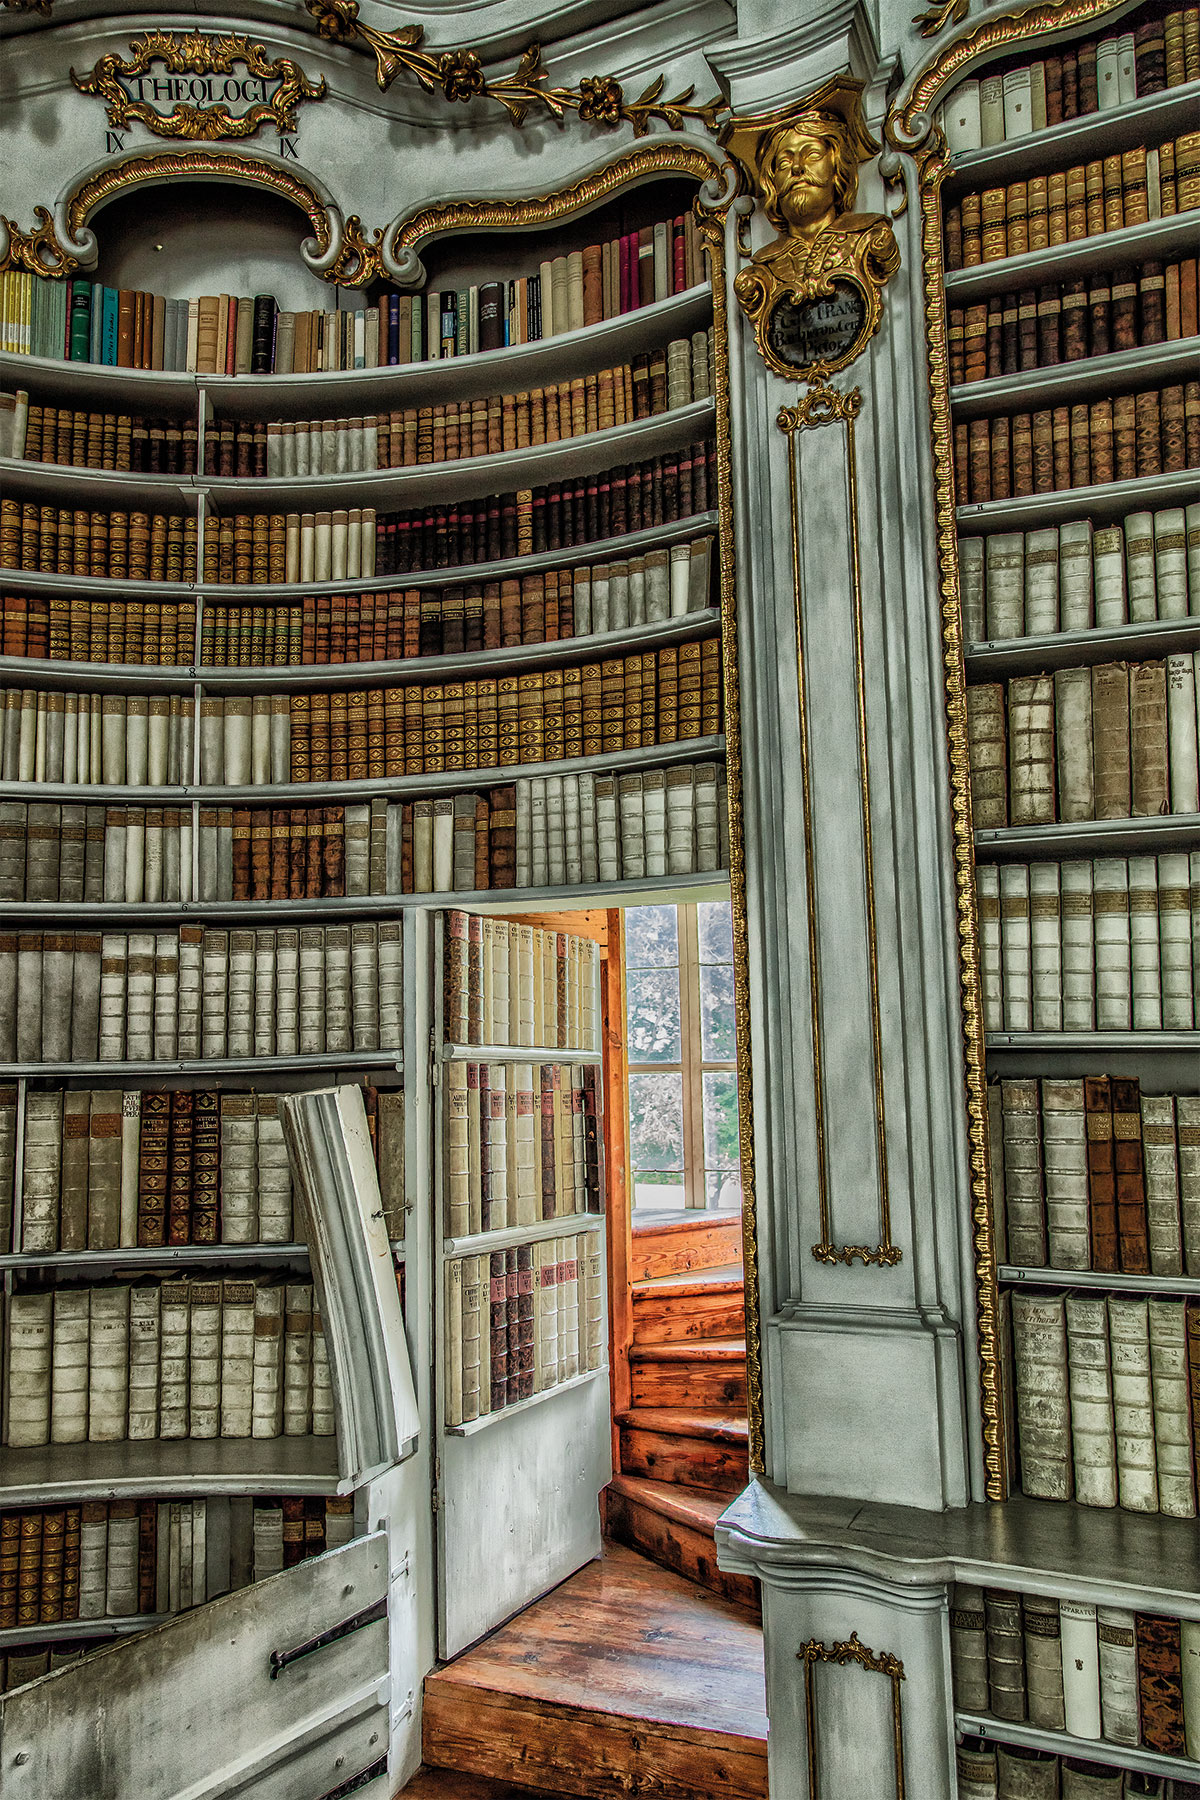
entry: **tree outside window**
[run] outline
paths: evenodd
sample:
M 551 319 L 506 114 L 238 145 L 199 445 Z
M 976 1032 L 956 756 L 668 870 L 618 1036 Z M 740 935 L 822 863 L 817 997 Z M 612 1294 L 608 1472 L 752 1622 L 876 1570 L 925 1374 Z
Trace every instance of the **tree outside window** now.
M 631 1145 L 635 1208 L 731 1210 L 741 1208 L 731 911 L 728 901 L 639 907 L 626 910 L 626 997 Z

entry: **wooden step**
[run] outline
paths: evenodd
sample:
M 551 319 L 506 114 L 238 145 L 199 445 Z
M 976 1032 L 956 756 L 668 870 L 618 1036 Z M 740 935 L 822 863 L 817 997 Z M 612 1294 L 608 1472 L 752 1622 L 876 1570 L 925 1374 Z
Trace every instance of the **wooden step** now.
M 422 1766 L 401 1791 L 406 1800 L 571 1800 L 560 1790 L 554 1795 L 544 1790 L 536 1792 L 528 1787 L 452 1770 Z
M 724 1266 L 718 1269 L 696 1272 L 687 1276 L 653 1278 L 632 1284 L 633 1343 L 680 1342 L 686 1339 L 744 1336 L 744 1289 L 740 1267 Z
M 620 1468 L 623 1473 L 729 1496 L 737 1495 L 748 1481 L 748 1427 L 744 1417 L 691 1413 L 673 1409 L 636 1408 L 615 1415 L 620 1431 Z
M 425 1679 L 422 1750 L 425 1763 L 533 1788 L 541 1795 L 565 1793 L 595 1800 L 626 1800 L 635 1793 L 661 1800 L 767 1800 L 766 1723 L 761 1631 L 744 1610 L 717 1598 L 620 1545 L 608 1545 L 604 1554 L 451 1665 Z
M 654 1218 L 653 1223 L 639 1224 L 635 1216 L 632 1229 L 631 1280 L 636 1281 L 740 1262 L 742 1254 L 742 1221 L 740 1212 L 717 1215 L 695 1213 Z
M 725 1497 L 629 1475 L 617 1473 L 602 1494 L 604 1526 L 608 1536 L 647 1555 L 656 1562 L 701 1585 L 709 1591 L 758 1613 L 760 1607 L 759 1584 L 755 1579 L 723 1571 L 717 1567 L 714 1527 L 726 1505 Z
M 745 1347 L 744 1338 L 690 1339 L 679 1342 L 633 1344 L 630 1353 L 633 1406 L 682 1408 L 689 1411 L 745 1412 L 747 1401 Z

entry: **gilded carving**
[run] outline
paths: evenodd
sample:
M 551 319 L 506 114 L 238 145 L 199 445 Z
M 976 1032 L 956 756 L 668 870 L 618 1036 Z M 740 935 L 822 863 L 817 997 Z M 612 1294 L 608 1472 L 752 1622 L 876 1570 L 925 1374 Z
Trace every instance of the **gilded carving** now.
M 757 347 L 768 367 L 785 378 L 819 379 L 849 365 L 878 331 L 882 316 L 881 289 L 899 267 L 900 255 L 889 221 L 881 214 L 854 212 L 859 167 L 880 149 L 862 121 L 862 83 L 837 76 L 784 112 L 734 117 L 722 128 L 718 139 L 735 158 L 758 193 L 765 216 L 777 234 L 735 278 L 734 291 L 753 328 Z
M 254 136 L 263 124 L 274 124 L 279 135 L 296 131 L 296 107 L 302 102 L 323 99 L 327 91 L 324 78 L 313 84 L 290 58 L 270 59 L 264 46 L 243 35 L 213 36 L 198 32 L 183 34 L 155 29 L 130 43 L 130 56 L 124 59 L 114 52 L 100 58 L 90 73 L 81 75 L 70 69 L 71 80 L 81 93 L 106 99 L 108 123 L 117 129 L 139 121 L 157 136 L 195 141 L 236 140 Z M 176 101 L 169 114 L 156 110 L 153 88 L 167 87 L 164 98 Z M 154 62 L 164 66 L 166 78 L 152 78 L 151 98 L 145 98 L 146 75 Z M 224 77 L 220 98 L 210 97 L 204 80 L 212 75 Z M 246 112 L 235 115 L 227 101 L 236 97 L 248 103 Z M 250 88 L 250 93 L 228 94 L 230 81 L 239 89 Z M 239 83 L 233 72 L 239 63 L 247 73 Z M 193 78 L 201 84 L 197 94 Z
M 0 270 L 21 270 L 51 278 L 60 278 L 72 274 L 81 267 L 78 258 L 66 251 L 58 241 L 51 213 L 46 207 L 39 205 L 34 208 L 35 226 L 26 233 L 11 219 L 0 215 L 0 225 L 3 229 L 4 251 L 0 258 Z
M 891 1685 L 895 1800 L 906 1800 L 901 1683 L 906 1679 L 903 1662 L 892 1653 L 884 1651 L 877 1654 L 861 1643 L 855 1631 L 849 1639 L 828 1645 L 818 1640 L 809 1640 L 796 1654 L 804 1666 L 805 1708 L 808 1772 L 808 1793 L 811 1800 L 820 1800 L 820 1776 L 814 1668 L 817 1663 L 830 1663 L 840 1666 L 854 1664 L 869 1673 L 880 1673 L 887 1677 Z
M 531 111 L 540 111 L 559 122 L 571 111 L 584 123 L 610 130 L 628 122 L 637 136 L 645 135 L 655 118 L 677 131 L 692 121 L 713 132 L 718 118 L 727 108 L 722 98 L 692 105 L 693 87 L 674 97 L 663 98 L 664 77 L 656 76 L 636 99 L 628 99 L 620 82 L 612 75 L 582 78 L 576 87 L 550 87 L 539 44 L 527 46 L 513 74 L 490 80 L 476 51 L 465 48 L 434 52 L 421 49 L 423 27 L 413 24 L 384 33 L 360 21 L 358 0 L 306 0 L 321 36 L 338 44 L 362 40 L 375 54 L 377 84 L 384 92 L 402 71 L 412 75 L 427 94 L 441 93 L 448 102 L 492 99 L 504 107 L 513 126 L 520 127 Z

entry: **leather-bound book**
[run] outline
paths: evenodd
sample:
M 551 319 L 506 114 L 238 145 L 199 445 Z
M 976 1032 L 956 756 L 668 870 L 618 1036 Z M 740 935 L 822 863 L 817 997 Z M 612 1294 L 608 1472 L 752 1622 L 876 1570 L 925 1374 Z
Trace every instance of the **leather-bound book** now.
M 1112 1105 L 1113 1153 L 1121 1272 L 1127 1274 L 1146 1274 L 1150 1273 L 1145 1184 L 1143 1164 L 1139 1083 L 1136 1079 L 1113 1077 L 1110 1084 Z
M 1038 367 L 1055 366 L 1061 359 L 1061 337 L 1062 303 L 1057 283 L 1042 284 L 1038 291 L 1037 314 L 1037 345 Z
M 1116 1172 L 1115 1167 L 1111 1083 L 1107 1076 L 1084 1077 L 1084 1100 L 1087 1136 L 1089 1211 L 1091 1235 L 1091 1266 L 1096 1270 L 1116 1273 L 1119 1269 Z
M 989 497 L 993 499 L 1006 499 L 1012 496 L 1011 421 L 1008 417 L 998 416 L 991 419 L 989 437 Z M 990 423 L 983 420 L 985 427 Z
M 1011 492 L 1018 497 L 1028 496 L 1035 492 L 1034 452 L 1033 443 L 1033 422 L 1030 414 L 1023 413 L 1013 416 L 1011 423 Z
M 1064 282 L 1061 291 L 1061 341 L 1062 361 L 1073 361 L 1085 358 L 1089 353 L 1089 284 L 1086 278 L 1080 277 Z
M 1161 16 L 1143 18 L 1137 24 L 1134 31 L 1136 86 L 1138 98 L 1163 91 L 1166 85 L 1164 23 Z
M 1176 1619 L 1138 1613 L 1135 1625 L 1137 1648 L 1141 1740 L 1144 1746 L 1161 1753 L 1181 1756 L 1185 1753 L 1180 1622 Z
M 1136 472 L 1139 477 L 1160 474 L 1163 468 L 1161 434 L 1160 397 L 1157 390 L 1145 390 L 1135 394 L 1136 464 Z
M 1031 448 L 1032 460 L 1032 491 L 1038 494 L 1052 492 L 1056 486 L 1054 460 L 1053 413 L 1049 408 L 1032 414 Z
M 1140 345 L 1151 346 L 1165 341 L 1167 336 L 1165 306 L 1165 286 L 1163 264 L 1156 259 L 1143 262 L 1138 273 L 1138 295 L 1140 318 Z

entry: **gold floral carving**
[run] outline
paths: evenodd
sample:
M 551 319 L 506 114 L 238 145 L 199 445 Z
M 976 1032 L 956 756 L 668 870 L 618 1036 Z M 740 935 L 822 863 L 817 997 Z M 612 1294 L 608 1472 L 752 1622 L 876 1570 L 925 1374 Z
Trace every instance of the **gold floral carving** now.
M 296 130 L 296 105 L 324 98 L 327 90 L 324 78 L 312 84 L 295 62 L 285 58 L 270 60 L 264 45 L 254 43 L 245 35 L 212 36 L 197 31 L 184 34 L 154 29 L 130 43 L 131 56 L 123 58 L 114 52 L 101 57 L 88 75 L 69 71 L 73 84 L 83 94 L 106 99 L 108 123 L 117 129 L 139 121 L 157 136 L 195 141 L 236 140 L 254 136 L 263 124 L 274 124 L 280 135 Z M 158 113 L 150 102 L 131 97 L 121 80 L 144 76 L 155 62 L 163 64 L 168 76 L 231 75 L 240 63 L 255 80 L 279 85 L 269 99 L 251 104 L 240 118 L 222 101 L 197 104 L 180 97 L 170 114 Z
M 521 126 L 531 111 L 539 111 L 560 122 L 571 111 L 583 122 L 609 130 L 628 122 L 637 136 L 644 135 L 656 118 L 673 130 L 682 130 L 690 121 L 714 132 L 717 118 L 728 109 L 720 96 L 702 104 L 692 104 L 693 87 L 671 98 L 663 97 L 664 79 L 657 76 L 636 99 L 628 99 L 620 82 L 611 75 L 582 78 L 577 87 L 550 87 L 538 43 L 526 48 L 513 75 L 489 79 L 477 52 L 466 48 L 433 52 L 422 50 L 423 28 L 415 23 L 384 34 L 359 19 L 358 0 L 306 0 L 321 36 L 337 44 L 362 40 L 374 53 L 378 86 L 385 91 L 402 71 L 412 75 L 427 94 L 441 93 L 448 102 L 491 99 L 504 107 L 513 126 Z
M 352 214 L 346 218 L 343 230 L 342 247 L 337 258 L 326 274 L 326 279 L 348 287 L 363 287 L 380 278 L 382 271 L 382 244 L 384 233 L 382 228 L 376 228 L 369 239 L 358 215 Z
M 862 82 L 837 76 L 785 111 L 730 118 L 718 139 L 739 163 L 777 234 L 735 278 L 734 291 L 753 328 L 758 351 L 770 369 L 787 379 L 820 379 L 849 365 L 878 331 L 882 316 L 881 290 L 900 265 L 900 253 L 889 221 L 882 215 L 853 212 L 860 166 L 880 149 L 863 122 L 861 107 Z M 827 314 L 848 306 L 849 333 L 839 330 L 827 354 L 786 356 L 786 319 L 798 309 L 818 323 L 823 305 Z
M 25 232 L 11 219 L 0 215 L 6 241 L 5 251 L 0 260 L 0 271 L 21 270 L 51 278 L 60 278 L 72 274 L 81 266 L 78 259 L 63 248 L 58 240 L 50 210 L 38 204 L 34 209 L 35 225 L 31 231 Z
M 906 1679 L 903 1662 L 889 1651 L 875 1653 L 861 1643 L 855 1631 L 849 1639 L 828 1645 L 818 1640 L 810 1640 L 795 1654 L 804 1663 L 805 1712 L 808 1770 L 808 1794 L 811 1800 L 820 1800 L 820 1778 L 814 1670 L 818 1663 L 831 1663 L 839 1666 L 856 1665 L 868 1673 L 878 1673 L 887 1677 L 891 1685 L 893 1740 L 894 1785 L 896 1800 L 906 1800 L 901 1684 Z
M 919 25 L 923 36 L 932 37 L 937 35 L 950 24 L 959 24 L 967 16 L 969 8 L 969 0 L 943 0 L 943 3 L 931 5 L 928 9 L 913 16 L 912 23 Z

